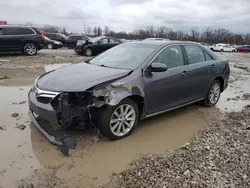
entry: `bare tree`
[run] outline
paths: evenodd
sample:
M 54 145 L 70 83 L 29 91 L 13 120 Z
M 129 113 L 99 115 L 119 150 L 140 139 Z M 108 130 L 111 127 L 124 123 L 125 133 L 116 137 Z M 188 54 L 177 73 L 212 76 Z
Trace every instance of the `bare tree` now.
M 93 32 L 94 36 L 98 36 L 98 28 L 96 26 L 93 28 Z
M 59 32 L 59 28 L 56 26 L 48 25 L 43 26 L 42 28 L 40 28 L 43 32 L 48 33 L 58 33 Z
M 190 38 L 192 41 L 199 41 L 199 35 L 200 35 L 197 29 L 195 28 L 194 28 L 190 30 L 191 35 Z
M 97 28 L 97 36 L 102 36 L 102 30 L 100 26 Z
M 110 34 L 110 30 L 109 26 L 105 26 L 103 30 L 104 34 L 105 35 L 109 35 Z
M 87 35 L 91 35 L 92 33 L 92 29 L 89 25 L 86 29 L 85 34 Z
M 166 27 L 162 26 L 158 28 L 155 32 L 155 36 L 158 37 L 165 38 L 166 36 L 166 31 L 167 31 Z

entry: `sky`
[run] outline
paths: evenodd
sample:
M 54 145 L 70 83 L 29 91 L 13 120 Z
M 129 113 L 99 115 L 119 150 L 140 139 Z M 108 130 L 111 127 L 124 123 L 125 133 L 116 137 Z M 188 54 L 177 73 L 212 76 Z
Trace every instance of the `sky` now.
M 250 32 L 250 0 L 18 0 L 0 0 L 0 20 L 5 20 L 12 24 L 22 24 L 29 22 L 39 25 L 49 24 L 67 28 L 71 32 L 84 32 L 84 28 L 88 26 L 92 27 L 97 26 L 103 27 L 107 24 L 112 30 L 119 31 L 126 31 L 128 32 L 151 25 L 157 26 L 165 26 L 174 29 L 188 30 L 194 28 L 201 30 L 208 27 L 215 28 L 224 28 L 229 29 L 234 32 L 238 32 L 243 33 Z

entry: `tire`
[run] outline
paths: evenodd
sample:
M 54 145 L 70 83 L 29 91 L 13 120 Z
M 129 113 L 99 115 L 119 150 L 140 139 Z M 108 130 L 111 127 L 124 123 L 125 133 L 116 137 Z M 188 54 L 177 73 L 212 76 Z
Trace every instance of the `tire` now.
M 236 50 L 232 50 L 232 52 L 236 52 Z
M 32 43 L 29 43 L 25 45 L 24 48 L 24 53 L 29 56 L 32 56 L 37 54 L 37 46 L 36 45 Z
M 54 48 L 53 44 L 48 44 L 48 49 L 54 49 Z
M 221 49 L 220 52 L 223 52 L 225 50 Z
M 100 131 L 103 136 L 110 139 L 111 140 L 116 140 L 121 139 L 130 135 L 134 130 L 138 122 L 139 116 L 139 109 L 137 104 L 132 100 L 129 99 L 125 99 L 118 104 L 119 105 L 105 107 L 99 111 L 96 122 L 98 127 Z M 125 113 L 127 107 L 129 107 L 127 111 L 127 115 L 129 115 L 129 113 L 133 113 L 127 118 L 130 119 L 135 119 L 133 120 L 129 120 L 127 121 L 122 117 L 118 118 L 118 116 L 114 113 L 119 114 L 121 113 L 121 109 L 122 107 Z M 112 124 L 111 122 L 112 118 L 114 122 Z M 111 127 L 115 128 L 112 131 Z M 127 123 L 124 123 L 125 120 Z M 130 127 L 127 125 L 130 124 Z
M 218 80 L 214 80 L 211 85 L 207 94 L 207 96 L 205 100 L 201 101 L 202 104 L 208 107 L 211 107 L 216 105 L 220 97 L 221 91 L 221 86 L 222 88 L 220 81 Z M 216 99 L 214 100 L 212 100 L 211 96 L 213 91 L 214 93 L 216 89 L 217 92 L 218 90 L 217 96 L 216 94 Z
M 91 48 L 87 48 L 84 52 L 85 55 L 89 57 L 93 55 L 93 50 Z

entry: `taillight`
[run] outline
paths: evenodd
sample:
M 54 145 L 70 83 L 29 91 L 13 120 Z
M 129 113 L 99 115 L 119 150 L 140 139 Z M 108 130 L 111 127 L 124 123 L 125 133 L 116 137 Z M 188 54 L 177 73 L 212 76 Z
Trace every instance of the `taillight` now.
M 42 41 L 43 40 L 45 40 L 45 36 L 44 36 L 43 32 L 37 29 L 38 32 L 40 33 Z

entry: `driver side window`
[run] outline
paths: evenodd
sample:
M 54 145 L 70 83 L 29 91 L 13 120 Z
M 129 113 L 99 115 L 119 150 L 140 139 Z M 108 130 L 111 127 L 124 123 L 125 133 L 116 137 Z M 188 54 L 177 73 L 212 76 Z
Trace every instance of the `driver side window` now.
M 184 60 L 182 50 L 180 45 L 175 45 L 173 46 L 167 47 L 162 51 L 160 53 L 154 60 L 153 62 L 163 63 L 167 65 L 168 68 L 172 68 L 185 65 L 184 64 Z

